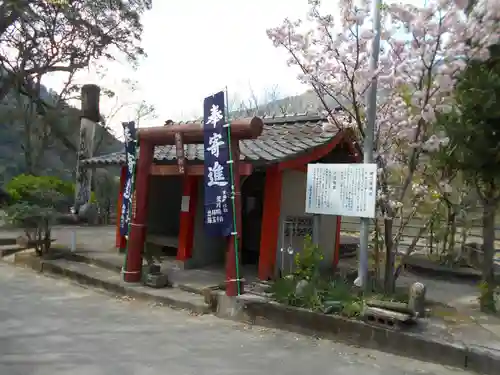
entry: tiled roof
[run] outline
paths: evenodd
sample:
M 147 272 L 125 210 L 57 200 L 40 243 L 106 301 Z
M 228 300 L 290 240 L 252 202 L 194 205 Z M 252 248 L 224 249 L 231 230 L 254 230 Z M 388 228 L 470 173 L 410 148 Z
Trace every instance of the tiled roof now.
M 322 126 L 326 120 L 324 116 L 319 114 L 295 114 L 293 115 L 286 115 L 263 117 L 264 127 L 262 134 L 255 140 L 240 140 L 241 160 L 264 164 L 273 163 L 295 157 L 312 149 L 329 142 L 336 133 L 323 132 Z M 125 163 L 124 151 L 95 157 L 81 162 L 85 165 L 108 165 Z M 155 161 L 167 163 L 175 161 L 175 146 L 169 145 L 156 146 L 154 155 Z M 190 161 L 203 161 L 204 155 L 204 148 L 202 144 L 186 144 L 185 148 L 186 158 Z

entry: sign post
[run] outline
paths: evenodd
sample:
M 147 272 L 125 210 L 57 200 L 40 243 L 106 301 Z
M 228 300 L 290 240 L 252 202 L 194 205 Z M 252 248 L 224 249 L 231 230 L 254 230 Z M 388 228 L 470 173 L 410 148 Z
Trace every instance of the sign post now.
M 94 139 L 96 124 L 99 120 L 99 101 L 100 89 L 98 86 L 89 84 L 82 87 L 81 92 L 82 97 L 81 104 L 81 120 L 78 152 L 77 156 L 76 175 L 74 213 L 79 216 L 81 207 L 88 207 L 91 199 L 91 191 L 92 169 L 88 168 L 82 168 L 80 162 L 85 159 L 93 157 Z
M 375 218 L 376 194 L 376 186 L 377 164 L 309 164 L 307 174 L 306 208 L 306 212 L 314 214 L 349 216 L 368 218 Z
M 92 174 L 92 169 L 88 168 L 83 168 L 80 164 L 82 160 L 93 157 L 95 129 L 100 117 L 99 111 L 100 89 L 98 86 L 90 84 L 82 86 L 81 93 L 81 119 L 79 139 L 79 145 L 77 153 L 75 193 L 75 200 L 72 209 L 72 213 L 78 217 L 82 218 L 85 214 L 85 208 L 90 213 L 91 190 Z M 71 251 L 76 251 L 76 230 L 73 230 L 71 236 Z
M 318 215 L 330 215 L 359 217 L 368 219 L 375 217 L 376 200 L 377 168 L 377 164 L 309 164 L 307 172 L 307 182 L 305 211 L 314 215 L 315 223 L 318 227 Z M 335 264 L 338 260 L 338 254 L 335 254 Z M 338 250 L 338 241 L 335 246 Z M 335 239 L 340 242 L 340 237 Z M 336 220 L 339 226 L 340 220 Z

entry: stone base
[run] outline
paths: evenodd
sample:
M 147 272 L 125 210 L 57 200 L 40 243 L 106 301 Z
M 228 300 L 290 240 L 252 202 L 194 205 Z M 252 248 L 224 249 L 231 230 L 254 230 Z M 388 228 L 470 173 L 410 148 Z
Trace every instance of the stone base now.
M 164 288 L 170 286 L 170 283 L 167 275 L 162 273 L 148 273 L 144 275 L 143 284 L 150 287 L 155 288 Z
M 232 297 L 226 296 L 225 292 L 218 292 L 217 295 L 217 306 L 216 315 L 221 318 L 227 319 L 244 321 L 248 320 L 245 311 L 245 303 L 240 298 L 236 297 Z

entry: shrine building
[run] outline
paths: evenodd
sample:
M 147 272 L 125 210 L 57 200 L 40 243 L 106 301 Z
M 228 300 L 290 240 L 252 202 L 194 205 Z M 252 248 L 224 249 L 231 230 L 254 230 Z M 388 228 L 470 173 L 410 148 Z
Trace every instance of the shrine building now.
M 360 161 L 360 151 L 351 128 L 332 133 L 323 131 L 322 126 L 326 121 L 324 116 L 316 114 L 305 114 L 263 117 L 264 127 L 259 138 L 240 141 L 241 214 L 242 218 L 241 259 L 244 266 L 255 265 L 259 278 L 263 280 L 273 278 L 284 259 L 281 250 L 291 247 L 297 251 L 301 249 L 304 236 L 312 233 L 312 215 L 305 214 L 306 184 L 306 172 L 308 163 L 355 163 Z M 197 268 L 224 263 L 227 239 L 207 236 L 204 232 L 204 144 L 185 144 L 186 174 L 181 174 L 177 166 L 175 145 L 155 146 L 154 159 L 149 172 L 149 187 L 146 246 L 160 246 L 166 255 L 176 259 L 180 266 L 186 268 Z M 319 229 L 318 243 L 324 254 L 324 267 L 333 267 L 340 242 L 340 216 L 322 216 Z M 121 181 L 122 190 L 119 199 L 119 210 L 126 172 L 124 151 L 83 160 L 81 164 L 87 168 L 100 168 L 116 165 L 122 166 Z M 116 244 L 117 248 L 123 247 L 124 239 L 120 237 L 118 211 Z

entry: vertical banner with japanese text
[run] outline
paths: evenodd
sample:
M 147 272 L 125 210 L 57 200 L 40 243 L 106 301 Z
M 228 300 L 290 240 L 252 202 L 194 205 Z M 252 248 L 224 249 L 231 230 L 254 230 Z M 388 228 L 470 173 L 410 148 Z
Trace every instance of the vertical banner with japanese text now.
M 222 91 L 204 99 L 204 190 L 205 194 L 204 203 L 204 220 L 206 233 L 212 236 L 230 236 L 233 231 L 233 225 L 232 206 L 230 200 L 232 192 L 232 185 L 228 161 L 230 160 L 228 136 L 227 128 L 225 126 L 225 95 Z
M 135 122 L 124 122 L 122 124 L 124 131 L 124 140 L 126 160 L 126 166 L 127 170 L 126 177 L 123 189 L 123 195 L 120 222 L 120 234 L 123 236 L 127 236 L 131 217 L 134 179 L 134 173 L 136 162 L 136 149 L 137 147 Z

